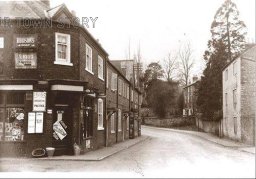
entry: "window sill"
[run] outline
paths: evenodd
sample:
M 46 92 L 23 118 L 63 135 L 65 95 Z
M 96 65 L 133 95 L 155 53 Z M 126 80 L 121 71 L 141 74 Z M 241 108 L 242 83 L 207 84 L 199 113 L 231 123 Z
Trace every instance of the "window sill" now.
M 96 129 L 100 131 L 104 130 L 104 127 L 99 127 Z
M 68 62 L 54 61 L 54 64 L 68 66 L 73 66 L 73 63 Z
M 85 68 L 86 71 L 93 75 L 94 75 L 94 73 L 88 69 Z
M 118 130 L 118 132 L 122 132 L 122 130 Z
M 105 81 L 103 78 L 99 77 L 98 77 L 100 80 Z
M 116 131 L 111 131 L 111 134 L 114 134 L 115 132 Z

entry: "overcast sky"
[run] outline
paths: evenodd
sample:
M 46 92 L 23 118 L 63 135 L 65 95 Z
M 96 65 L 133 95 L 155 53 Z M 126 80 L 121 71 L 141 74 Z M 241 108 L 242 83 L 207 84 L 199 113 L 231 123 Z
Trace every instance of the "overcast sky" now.
M 51 0 L 51 7 L 65 3 L 70 10 L 75 10 L 77 17 L 98 17 L 95 28 L 88 28 L 89 31 L 97 40 L 98 38 L 103 47 L 109 54 L 110 59 L 124 59 L 127 57 L 129 40 L 131 45 L 131 55 L 133 56 L 140 44 L 143 63 L 148 64 L 153 61 L 161 61 L 171 51 L 176 51 L 183 42 L 190 41 L 194 52 L 194 56 L 196 64 L 193 70 L 193 74 L 198 74 L 204 69 L 204 63 L 202 58 L 203 54 L 207 47 L 207 42 L 210 38 L 210 27 L 216 11 L 225 0 Z M 240 19 L 244 21 L 248 29 L 248 34 L 247 39 L 250 43 L 255 41 L 255 0 L 233 0 L 237 5 L 240 12 Z

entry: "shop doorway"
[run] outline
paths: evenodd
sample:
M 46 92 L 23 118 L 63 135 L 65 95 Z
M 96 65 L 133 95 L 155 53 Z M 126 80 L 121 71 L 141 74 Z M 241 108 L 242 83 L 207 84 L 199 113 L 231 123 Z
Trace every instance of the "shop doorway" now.
M 72 122 L 72 111 L 69 105 L 55 105 L 55 108 L 53 118 L 54 116 L 53 123 L 53 145 L 55 148 L 55 154 L 53 155 L 71 155 L 73 154 L 72 145 L 72 127 L 73 129 Z

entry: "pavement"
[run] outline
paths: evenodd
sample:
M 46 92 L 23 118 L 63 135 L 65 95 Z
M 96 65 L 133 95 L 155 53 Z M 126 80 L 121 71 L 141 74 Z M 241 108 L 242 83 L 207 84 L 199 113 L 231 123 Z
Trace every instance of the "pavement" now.
M 252 146 L 236 141 L 225 138 L 220 138 L 217 136 L 210 133 L 201 132 L 195 131 L 190 131 L 174 129 L 166 128 L 161 128 L 161 130 L 165 130 L 182 133 L 184 134 L 193 135 L 201 138 L 216 144 L 220 145 L 224 147 L 232 148 L 245 152 L 255 154 L 255 146 Z M 145 126 L 148 128 L 154 128 L 156 127 Z
M 142 136 L 132 139 L 126 140 L 126 141 L 115 144 L 109 147 L 104 147 L 94 151 L 90 151 L 84 154 L 80 155 L 71 155 L 55 156 L 51 157 L 39 158 L 37 159 L 44 160 L 48 160 L 53 161 L 53 160 L 57 161 L 61 160 L 66 161 L 100 161 L 115 154 L 131 147 L 148 139 L 150 137 L 146 136 L 143 136 L 142 134 Z

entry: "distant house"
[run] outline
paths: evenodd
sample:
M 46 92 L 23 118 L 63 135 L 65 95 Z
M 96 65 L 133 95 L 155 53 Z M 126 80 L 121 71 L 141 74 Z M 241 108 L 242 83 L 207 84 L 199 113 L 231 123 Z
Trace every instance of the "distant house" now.
M 199 82 L 197 77 L 193 77 L 193 82 L 183 88 L 184 100 L 183 116 L 189 116 L 194 115 L 194 114 L 196 111 L 196 105 L 197 95 L 196 95 L 198 88 L 198 82 Z
M 255 145 L 255 121 L 256 99 L 256 44 L 243 53 L 237 58 L 225 66 L 222 73 L 223 79 L 223 112 L 222 131 L 223 135 L 229 138 L 242 142 Z

